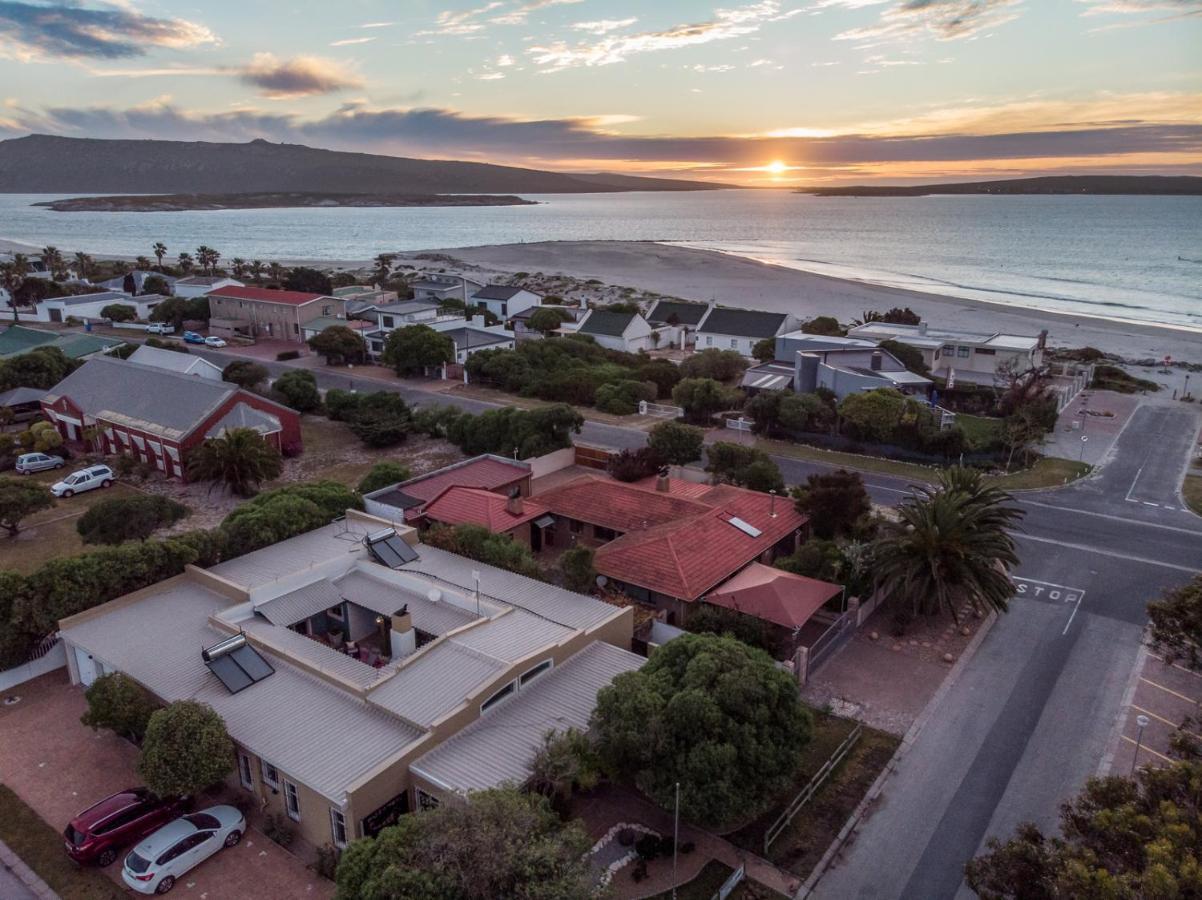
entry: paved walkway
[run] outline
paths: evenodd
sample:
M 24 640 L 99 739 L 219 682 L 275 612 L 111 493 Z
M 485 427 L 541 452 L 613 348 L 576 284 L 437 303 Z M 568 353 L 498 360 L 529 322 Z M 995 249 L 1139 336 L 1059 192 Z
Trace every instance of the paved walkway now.
M 801 879 L 754 854 L 737 847 L 721 837 L 682 822 L 679 834 L 681 844 L 692 842 L 696 849 L 691 853 L 677 856 L 677 886 L 693 879 L 710 859 L 716 859 L 733 869 L 745 864 L 747 878 L 782 895 L 791 896 L 800 888 Z M 590 834 L 597 840 L 618 823 L 636 823 L 644 825 L 662 835 L 671 835 L 673 830 L 673 813 L 664 810 L 622 787 L 608 784 L 575 801 L 573 811 L 583 819 Z M 673 887 L 671 858 L 652 862 L 648 867 L 649 877 L 636 885 L 630 877 L 628 865 L 615 875 L 613 885 L 618 896 L 629 900 L 656 895 Z
M 1041 451 L 1045 456 L 1082 461 L 1096 467 L 1106 460 L 1117 437 L 1143 400 L 1140 395 L 1127 395 L 1109 391 L 1097 391 L 1087 389 L 1078 394 L 1059 415 L 1055 429 L 1047 437 Z
M 4 842 L 0 840 L 0 896 L 6 900 L 59 900 L 59 896 L 10 849 Z

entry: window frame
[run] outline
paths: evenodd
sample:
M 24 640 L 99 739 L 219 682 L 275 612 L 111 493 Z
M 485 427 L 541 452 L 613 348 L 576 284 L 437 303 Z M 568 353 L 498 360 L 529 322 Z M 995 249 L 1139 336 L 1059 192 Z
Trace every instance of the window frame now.
M 329 809 L 330 814 L 331 832 L 332 841 L 335 846 L 340 849 L 345 849 L 349 843 L 345 815 L 339 808 L 332 806 Z
M 480 704 L 480 712 L 481 715 L 499 705 L 512 696 L 517 692 L 516 681 L 511 681 L 496 691 Z
M 286 778 L 282 778 L 282 784 L 285 810 L 289 818 L 298 822 L 301 820 L 301 809 L 299 799 L 299 790 L 297 785 Z
M 273 764 L 262 758 L 260 760 L 260 773 L 263 784 L 276 790 L 280 790 L 280 777 L 278 768 Z M 268 776 L 268 770 L 274 773 L 274 776 Z
M 441 800 L 437 796 L 433 795 L 421 788 L 416 788 L 417 801 L 415 809 L 419 812 L 427 812 L 437 808 L 441 805 Z
M 554 662 L 552 658 L 547 658 L 528 669 L 520 675 L 518 680 L 520 688 L 524 688 L 532 681 L 540 675 L 545 673 L 553 668 Z
M 240 750 L 237 752 L 238 760 L 238 770 L 240 783 L 243 788 L 248 791 L 254 791 L 254 777 L 249 755 Z

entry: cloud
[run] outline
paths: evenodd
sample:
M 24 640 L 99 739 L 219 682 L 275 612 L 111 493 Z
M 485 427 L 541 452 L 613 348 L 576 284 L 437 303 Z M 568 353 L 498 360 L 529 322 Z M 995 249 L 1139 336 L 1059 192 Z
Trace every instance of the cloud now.
M 606 19 L 591 21 L 577 22 L 571 26 L 574 30 L 581 31 L 597 35 L 603 35 L 613 31 L 620 30 L 634 24 L 638 21 L 637 17 L 631 17 L 624 19 Z
M 497 58 L 496 63 L 497 67 L 509 67 L 515 65 L 515 59 L 511 56 L 507 54 L 503 54 Z
M 530 13 L 554 6 L 571 5 L 582 2 L 584 0 L 531 0 L 510 11 L 494 17 L 490 21 L 495 24 L 504 25 L 516 25 L 525 23 Z
M 364 44 L 370 42 L 375 41 L 377 37 L 371 36 L 366 37 L 352 38 L 338 40 L 331 42 L 330 46 L 335 47 L 353 45 Z
M 266 97 L 277 99 L 332 93 L 349 88 L 362 86 L 362 81 L 338 62 L 317 57 L 301 56 L 286 60 L 278 60 L 272 53 L 259 53 L 254 56 L 250 64 L 238 70 L 239 78 L 245 83 L 259 88 Z
M 1090 30 L 1096 32 L 1161 23 L 1202 16 L 1202 0 L 1077 0 L 1087 6 L 1082 15 L 1087 17 L 1107 15 L 1112 17 L 1117 16 L 1124 18 Z
M 452 11 L 448 10 L 442 12 L 436 17 L 435 28 L 416 32 L 417 36 L 438 35 L 446 35 L 457 36 L 468 35 L 483 30 L 484 24 L 480 21 L 481 17 L 505 5 L 501 0 L 493 0 L 479 7 L 466 10 Z
M 700 45 L 755 33 L 767 23 L 789 18 L 801 12 L 800 8 L 782 12 L 780 3 L 775 0 L 762 0 L 747 6 L 715 10 L 713 19 L 698 23 L 676 25 L 664 30 L 625 35 L 603 36 L 600 41 L 570 45 L 563 41 L 529 48 L 533 61 L 548 73 L 580 66 L 602 66 L 623 62 L 633 55 Z
M 36 131 L 95 137 L 149 137 L 185 140 L 245 140 L 257 138 L 398 155 L 471 159 L 580 170 L 614 167 L 631 171 L 703 169 L 716 176 L 778 159 L 816 171 L 861 166 L 908 166 L 932 176 L 988 162 L 1033 168 L 1041 160 L 1079 159 L 1116 166 L 1128 158 L 1146 166 L 1176 164 L 1179 170 L 1197 171 L 1202 149 L 1202 95 L 1182 94 L 1106 96 L 1091 103 L 1048 105 L 1040 115 L 1037 100 L 995 109 L 986 121 L 971 119 L 966 109 L 876 125 L 842 133 L 800 128 L 784 129 L 772 134 L 675 136 L 624 134 L 607 127 L 629 121 L 623 116 L 540 119 L 470 116 L 445 108 L 373 108 L 353 102 L 315 120 L 249 109 L 207 115 L 182 111 L 165 99 L 130 109 L 60 107 L 37 112 L 16 107 L 5 109 L 0 128 L 14 134 Z M 1161 114 L 1159 120 L 1134 113 L 1142 107 Z
M 19 59 L 76 58 L 118 59 L 144 55 L 150 47 L 178 48 L 216 42 L 216 36 L 205 26 L 181 18 L 158 18 L 144 15 L 131 7 L 116 3 L 103 4 L 0 2 L 0 47 Z
M 837 35 L 835 39 L 876 42 L 902 41 L 930 37 L 940 40 L 955 40 L 969 38 L 1018 18 L 1023 0 L 902 0 L 882 12 L 876 24 L 847 30 Z M 862 6 L 866 4 L 838 2 L 842 6 Z
M 357 27 L 364 29 L 374 29 L 391 27 L 398 23 L 391 21 L 383 21 L 381 22 L 370 22 L 361 24 Z

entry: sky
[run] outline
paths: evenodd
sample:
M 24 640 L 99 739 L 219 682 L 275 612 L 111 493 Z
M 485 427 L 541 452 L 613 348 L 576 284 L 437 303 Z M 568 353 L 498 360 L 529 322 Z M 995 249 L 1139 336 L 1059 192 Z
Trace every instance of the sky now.
M 0 0 L 0 139 L 40 133 L 85 137 L 228 141 L 256 139 L 402 156 L 470 160 L 566 171 L 608 171 L 767 186 L 950 181 L 1046 174 L 1202 174 L 1202 0 L 727 0 L 719 4 L 681 0 L 463 0 L 459 2 L 348 0 L 332 3 L 135 0 Z

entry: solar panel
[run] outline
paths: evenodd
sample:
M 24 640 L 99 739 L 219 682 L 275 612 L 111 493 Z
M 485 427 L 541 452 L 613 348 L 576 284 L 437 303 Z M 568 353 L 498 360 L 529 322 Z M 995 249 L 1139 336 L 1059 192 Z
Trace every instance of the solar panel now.
M 751 537 L 758 538 L 763 532 L 749 523 L 737 517 L 733 517 L 728 520 L 730 524 Z
M 202 651 L 202 657 L 206 665 L 233 695 L 274 673 L 274 669 L 258 652 L 254 647 L 247 643 L 244 634 L 238 634 Z
M 367 546 L 380 563 L 391 568 L 395 568 L 418 559 L 418 553 L 406 542 L 393 532 L 389 532 L 386 536 L 369 535 L 367 539 Z

